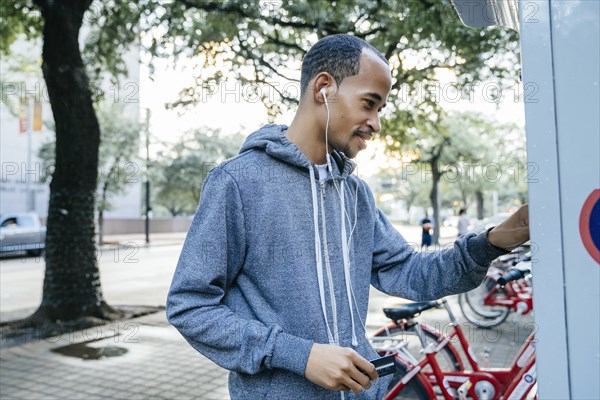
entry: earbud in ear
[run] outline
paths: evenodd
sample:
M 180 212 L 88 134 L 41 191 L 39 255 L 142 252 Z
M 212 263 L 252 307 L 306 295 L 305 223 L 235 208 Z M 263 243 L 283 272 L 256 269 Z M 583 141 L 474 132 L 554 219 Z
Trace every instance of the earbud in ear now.
M 324 104 L 325 102 L 326 107 L 328 107 L 327 96 L 327 92 L 325 88 L 321 88 L 320 92 L 323 96 Z

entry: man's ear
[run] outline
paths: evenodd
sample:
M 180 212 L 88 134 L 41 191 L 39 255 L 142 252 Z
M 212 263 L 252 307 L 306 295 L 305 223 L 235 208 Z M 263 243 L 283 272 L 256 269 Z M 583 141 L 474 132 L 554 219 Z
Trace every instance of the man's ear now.
M 325 102 L 324 96 L 328 97 L 327 98 L 327 102 L 329 103 L 333 102 L 334 97 L 337 87 L 335 80 L 332 75 L 326 72 L 321 72 L 314 78 L 313 83 L 311 87 L 313 96 L 313 101 L 318 104 L 324 104 Z M 325 95 L 323 92 L 324 89 Z

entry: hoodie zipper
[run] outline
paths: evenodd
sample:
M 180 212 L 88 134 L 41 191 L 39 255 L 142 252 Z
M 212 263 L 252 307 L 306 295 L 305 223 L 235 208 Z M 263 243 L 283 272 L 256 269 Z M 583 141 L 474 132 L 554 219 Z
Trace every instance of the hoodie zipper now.
M 321 194 L 321 213 L 322 225 L 324 258 L 329 289 L 330 299 L 333 321 L 333 334 L 334 344 L 339 345 L 339 336 L 338 323 L 337 306 L 335 296 L 335 292 L 329 254 L 327 234 L 327 230 L 325 210 L 325 182 L 320 182 Z
M 326 182 L 322 181 L 320 183 L 321 192 L 323 200 L 326 198 L 325 183 Z

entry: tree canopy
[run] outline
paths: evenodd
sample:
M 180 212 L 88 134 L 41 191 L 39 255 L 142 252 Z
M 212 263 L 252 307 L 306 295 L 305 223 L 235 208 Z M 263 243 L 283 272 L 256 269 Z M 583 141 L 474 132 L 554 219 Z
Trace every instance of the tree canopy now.
M 216 129 L 199 128 L 185 133 L 176 143 L 169 147 L 151 167 L 152 181 L 154 185 L 154 204 L 167 210 L 170 215 L 174 216 L 192 214 L 198 206 L 202 186 L 207 174 L 213 168 L 226 159 L 236 155 L 243 141 L 243 135 L 224 136 Z
M 389 61 L 392 69 L 393 87 L 386 110 L 383 132 L 391 149 L 410 142 L 409 130 L 426 116 L 436 124 L 442 113 L 436 96 L 418 95 L 431 84 L 436 85 L 438 71 L 451 69 L 460 85 L 489 78 L 514 78 L 517 53 L 516 33 L 498 28 L 476 30 L 463 27 L 448 0 L 411 0 L 386 2 L 379 0 L 310 1 L 192 0 L 166 1 L 90 0 L 55 1 L 47 0 L 16 0 L 0 2 L 0 53 L 7 54 L 12 43 L 21 35 L 43 38 L 42 67 L 56 126 L 56 168 L 52 179 L 48 219 L 46 266 L 43 301 L 31 320 L 72 320 L 87 316 L 110 318 L 116 314 L 103 300 L 94 248 L 94 211 L 100 139 L 100 128 L 93 105 L 96 94 L 89 84 L 111 77 L 116 80 L 126 72 L 123 56 L 130 46 L 139 43 L 152 64 L 153 57 L 186 57 L 198 62 L 199 72 L 195 83 L 182 91 L 178 105 L 185 106 L 200 103 L 206 90 L 213 90 L 225 78 L 232 78 L 242 85 L 246 93 L 258 96 L 273 117 L 297 103 L 300 61 L 307 51 L 319 38 L 336 33 L 349 33 L 365 39 L 381 51 Z M 79 37 L 86 38 L 82 53 Z M 88 35 L 80 35 L 82 27 Z
M 185 0 L 169 2 L 141 1 L 135 4 L 122 0 L 94 3 L 89 19 L 96 28 L 86 44 L 88 68 L 99 72 L 107 68 L 115 73 L 123 70 L 121 55 L 125 44 L 134 42 L 140 32 L 142 48 L 152 57 L 185 57 L 197 63 L 199 71 L 195 84 L 183 89 L 178 105 L 193 105 L 201 102 L 206 91 L 214 91 L 223 79 L 230 78 L 241 84 L 246 92 L 260 98 L 272 117 L 297 104 L 299 96 L 299 68 L 303 56 L 318 39 L 331 34 L 348 33 L 363 38 L 380 50 L 390 62 L 394 84 L 390 98 L 392 105 L 387 112 L 392 118 L 388 131 L 403 134 L 413 123 L 412 114 L 437 112 L 439 108 L 437 97 L 422 94 L 439 81 L 436 72 L 440 69 L 452 70 L 460 85 L 488 79 L 514 79 L 518 72 L 513 66 L 518 64 L 516 33 L 502 28 L 471 29 L 462 25 L 449 0 L 411 0 L 387 2 L 376 0 L 344 1 L 288 1 L 258 2 L 247 0 Z

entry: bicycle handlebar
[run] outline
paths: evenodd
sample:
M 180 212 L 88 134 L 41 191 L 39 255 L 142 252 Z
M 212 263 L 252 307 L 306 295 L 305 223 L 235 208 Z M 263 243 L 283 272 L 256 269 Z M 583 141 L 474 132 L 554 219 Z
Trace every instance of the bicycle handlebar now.
M 528 270 L 512 269 L 511 269 L 498 279 L 497 283 L 503 286 L 507 284 L 509 282 L 517 280 L 522 278 L 531 271 Z

